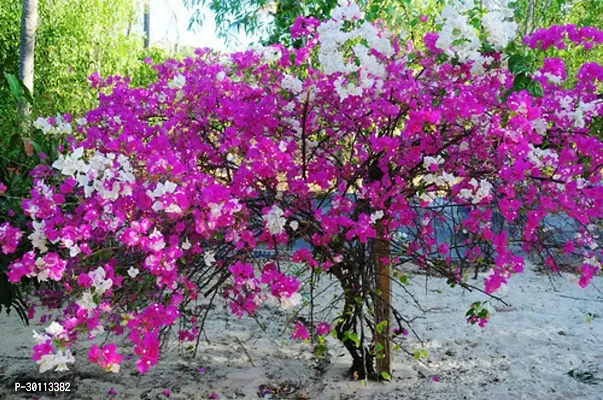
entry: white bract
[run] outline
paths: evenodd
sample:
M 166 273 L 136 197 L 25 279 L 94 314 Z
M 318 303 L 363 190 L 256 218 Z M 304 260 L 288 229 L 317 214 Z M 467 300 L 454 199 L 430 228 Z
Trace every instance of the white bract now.
M 277 235 L 284 231 L 284 227 L 287 221 L 284 217 L 284 212 L 276 205 L 271 208 L 271 210 L 267 214 L 263 216 L 263 219 L 266 223 L 266 227 L 272 235 Z
M 289 90 L 296 94 L 301 92 L 303 89 L 303 85 L 302 81 L 298 78 L 294 76 L 290 75 L 285 75 L 282 80 L 281 83 L 281 87 L 284 89 Z
M 377 211 L 371 214 L 370 217 L 371 224 L 375 224 L 378 221 L 384 217 L 384 212 L 381 210 L 377 210 Z
M 281 296 L 280 299 L 281 308 L 284 310 L 289 310 L 301 304 L 303 300 L 301 294 L 296 292 L 297 293 L 293 293 L 290 297 L 285 296 Z
M 484 57 L 481 53 L 482 44 L 479 38 L 477 29 L 469 21 L 470 13 L 475 10 L 475 2 L 471 0 L 456 0 L 445 6 L 436 21 L 441 27 L 435 46 L 450 56 L 456 56 L 462 62 L 468 62 L 473 61 L 472 74 L 477 75 L 484 73 L 484 64 L 489 65 L 493 60 L 489 57 Z M 481 20 L 481 25 L 487 35 L 487 41 L 497 52 L 502 50 L 517 37 L 518 26 L 514 19 L 514 11 L 510 7 L 511 2 L 507 0 L 485 0 L 482 4 L 486 11 Z
M 213 265 L 216 262 L 215 257 L 215 253 L 212 251 L 206 251 L 204 255 L 204 262 L 208 267 Z
M 168 88 L 173 89 L 181 89 L 186 83 L 186 77 L 181 74 L 177 74 L 172 80 L 168 82 Z
M 34 329 L 33 332 L 33 338 L 36 344 L 42 344 L 52 339 L 52 338 L 45 333 L 38 334 Z
M 139 274 L 139 270 L 138 269 L 134 267 L 130 267 L 127 272 L 130 277 L 134 278 Z
M 260 62 L 270 64 L 278 60 L 282 57 L 282 52 L 276 47 L 271 47 L 257 46 L 251 49 L 262 58 Z
M 57 354 L 47 354 L 41 357 L 37 362 L 40 366 L 40 373 L 43 373 L 56 367 L 55 371 L 59 372 L 68 371 L 67 363 L 73 363 L 76 361 L 72 355 L 70 350 L 66 350 L 64 354 L 62 350 L 58 350 Z
M 538 134 L 543 135 L 545 134 L 548 128 L 548 124 L 546 120 L 542 118 L 538 118 L 532 121 L 532 126 L 533 128 Z
M 50 123 L 50 119 L 39 117 L 34 121 L 33 126 L 37 129 L 42 130 L 44 134 L 71 134 L 73 131 L 72 127 L 70 123 L 65 121 L 61 115 L 57 115 L 54 119 L 55 120 L 54 125 Z
M 45 330 L 47 334 L 52 336 L 57 337 L 65 332 L 65 331 L 64 327 L 60 324 L 54 320 Z
M 86 169 L 87 165 L 81 158 L 83 155 L 84 150 L 83 147 L 79 147 L 72 153 L 68 155 L 59 155 L 58 159 L 52 164 L 53 168 L 61 170 L 61 174 L 68 176 L 73 176 L 80 171 L 87 172 Z
M 27 237 L 31 240 L 33 247 L 39 249 L 40 253 L 44 253 L 48 251 L 48 247 L 46 246 L 46 242 L 47 238 L 43 230 L 45 227 L 45 221 L 39 221 L 33 220 L 32 223 L 34 231 Z
M 83 294 L 81 299 L 77 301 L 76 302 L 77 305 L 86 310 L 90 312 L 90 311 L 94 310 L 97 306 L 93 299 L 93 295 L 92 295 L 91 291 L 87 290 Z
M 427 156 L 423 158 L 423 166 L 427 169 L 428 169 L 433 165 L 439 166 L 440 165 L 444 163 L 444 159 L 440 156 L 435 157 Z
M 514 40 L 517 35 L 518 26 L 514 19 L 514 13 L 510 6 L 511 0 L 486 0 L 484 5 L 488 11 L 482 18 L 482 25 L 488 34 L 488 41 L 495 49 L 499 51 L 505 48 L 510 42 Z
M 474 205 L 480 202 L 484 199 L 489 196 L 493 187 L 491 183 L 486 180 L 482 180 L 478 182 L 475 178 L 472 178 L 469 183 L 474 189 L 469 189 L 465 188 L 460 190 L 459 197 L 471 201 Z
M 111 278 L 106 279 L 106 271 L 102 267 L 98 267 L 95 271 L 93 271 L 88 274 L 93 281 L 93 285 L 97 294 L 101 295 L 105 292 L 112 287 L 113 282 Z
M 362 88 L 357 86 L 353 83 L 347 83 L 347 85 L 342 84 L 343 78 L 339 77 L 334 83 L 335 89 L 339 96 L 341 101 L 345 100 L 348 96 L 361 96 L 363 92 Z
M 165 248 L 166 243 L 165 242 L 163 234 L 160 232 L 155 228 L 153 232 L 149 235 L 149 240 L 150 238 L 153 242 L 150 247 L 153 250 L 157 252 Z
M 192 246 L 188 238 L 188 236 L 182 244 L 181 247 L 182 250 L 189 250 Z
M 332 11 L 330 20 L 325 21 L 318 26 L 317 31 L 320 44 L 318 59 L 323 72 L 328 75 L 338 73 L 346 75 L 352 73 L 360 73 L 361 79 L 355 84 L 349 81 L 344 83 L 344 77 L 339 77 L 335 84 L 335 88 L 342 101 L 351 96 L 358 96 L 362 94 L 364 88 L 368 88 L 372 86 L 376 79 L 381 82 L 386 74 L 385 64 L 370 52 L 375 51 L 386 57 L 393 57 L 394 51 L 390 37 L 385 33 L 381 32 L 372 24 L 365 21 L 360 23 L 365 15 L 354 2 L 342 2 Z M 349 50 L 345 46 L 349 40 L 363 39 L 361 43 L 356 43 L 352 48 L 352 54 L 348 54 Z M 344 22 L 350 22 L 358 27 L 352 28 L 348 31 L 344 30 Z M 379 91 L 382 86 L 378 84 L 377 88 Z M 358 58 L 358 63 L 352 59 Z M 368 45 L 363 44 L 365 41 Z

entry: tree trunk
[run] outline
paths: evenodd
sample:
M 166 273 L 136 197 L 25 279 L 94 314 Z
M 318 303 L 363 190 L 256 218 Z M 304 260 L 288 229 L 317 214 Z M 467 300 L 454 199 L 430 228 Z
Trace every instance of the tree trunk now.
M 20 41 L 19 68 L 19 78 L 32 94 L 34 89 L 34 62 L 35 38 L 38 21 L 38 0 L 22 0 L 22 7 Z M 21 100 L 18 105 L 20 114 L 25 118 L 29 117 L 31 111 L 29 106 L 25 101 Z
M 360 296 L 360 293 L 349 290 L 351 284 L 344 278 L 340 280 L 342 287 L 346 289 L 345 302 L 342 315 L 335 325 L 335 330 L 339 339 L 352 357 L 352 365 L 350 369 L 350 374 L 354 380 L 363 380 L 368 379 L 375 380 L 379 378 L 375 372 L 373 352 L 373 349 L 364 345 L 363 336 L 359 336 L 359 346 L 351 339 L 344 334 L 348 332 L 358 335 L 358 325 L 363 323 L 358 319 L 361 312 L 362 305 L 355 300 Z
M 150 0 L 145 0 L 144 3 L 144 18 L 143 22 L 144 26 L 144 46 L 145 48 L 149 48 L 150 44 Z

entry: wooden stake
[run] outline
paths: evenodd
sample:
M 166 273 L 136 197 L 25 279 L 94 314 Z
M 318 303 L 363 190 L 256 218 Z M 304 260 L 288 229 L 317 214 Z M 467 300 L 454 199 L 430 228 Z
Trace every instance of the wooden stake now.
M 375 318 L 375 324 L 381 328 L 381 334 L 376 330 L 375 345 L 381 345 L 383 350 L 377 353 L 376 367 L 376 371 L 379 377 L 388 379 L 392 372 L 391 365 L 391 323 L 392 319 L 391 304 L 392 299 L 391 292 L 391 271 L 388 265 L 381 260 L 385 258 L 390 259 L 390 246 L 388 241 L 384 239 L 384 228 L 381 222 L 377 224 L 377 238 L 374 242 L 374 249 L 376 260 L 376 267 L 375 274 L 377 294 L 374 296 Z

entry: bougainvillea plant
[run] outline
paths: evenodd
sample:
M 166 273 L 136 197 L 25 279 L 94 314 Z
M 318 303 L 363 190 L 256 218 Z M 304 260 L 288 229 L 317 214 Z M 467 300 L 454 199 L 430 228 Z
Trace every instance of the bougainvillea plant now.
M 69 349 L 77 341 L 91 340 L 102 333 L 128 338 L 142 374 L 161 359 L 160 345 L 168 328 L 180 321 L 179 340 L 192 341 L 201 333 L 204 316 L 190 305 L 197 299 L 224 296 L 236 316 L 254 315 L 263 302 L 276 302 L 287 308 L 300 306 L 300 280 L 285 273 L 280 264 L 284 258 L 317 273 L 329 274 L 341 282 L 342 312 L 335 321 L 314 321 L 314 327 L 298 321 L 291 336 L 300 340 L 334 334 L 352 354 L 355 377 L 375 379 L 373 335 L 384 330 L 394 339 L 409 329 L 401 312 L 394 308 L 395 327 L 374 323 L 373 306 L 380 295 L 375 288 L 375 265 L 386 264 L 396 283 L 405 279 L 399 267 L 407 261 L 444 275 L 453 286 L 472 287 L 492 295 L 524 268 L 524 257 L 533 251 L 555 270 L 560 255 L 572 254 L 583 260 L 577 268 L 580 286 L 586 286 L 600 268 L 601 252 L 595 236 L 603 215 L 603 142 L 588 130 L 592 120 L 603 115 L 600 97 L 603 66 L 587 62 L 572 79 L 566 76 L 563 60 L 546 58 L 542 65 L 533 65 L 531 55 L 552 46 L 583 46 L 585 51 L 603 42 L 603 31 L 588 27 L 560 26 L 539 30 L 519 44 L 508 1 L 484 1 L 481 8 L 462 0 L 444 8 L 438 32 L 425 35 L 424 48 L 413 48 L 409 42 L 366 20 L 356 4 L 343 1 L 327 21 L 300 18 L 292 28 L 292 35 L 305 41 L 301 48 L 270 47 L 225 55 L 199 49 L 193 58 L 156 65 L 158 80 L 145 88 L 130 88 L 128 78 L 91 76 L 92 85 L 101 91 L 99 106 L 77 120 L 69 115 L 35 121 L 38 128 L 50 135 L 68 135 L 59 157 L 34 169 L 35 183 L 21 207 L 31 222 L 25 232 L 6 223 L 0 225 L 0 244 L 5 255 L 24 247 L 6 272 L 13 284 L 27 279 L 41 282 L 36 306 L 61 310 L 45 332 L 35 334 L 34 358 L 42 370 L 63 370 L 75 359 Z M 108 371 L 118 372 L 122 356 L 112 344 L 90 346 L 88 359 Z M 575 234 L 559 244 L 546 228 L 555 214 L 574 222 Z M 482 284 L 470 285 L 466 272 L 470 264 L 490 270 Z M 253 250 L 270 247 L 275 256 L 258 269 L 251 262 Z M 489 315 L 473 305 L 467 321 L 484 326 Z M 375 257 L 375 242 L 386 242 L 391 252 Z M 450 241 L 437 240 L 437 232 L 443 225 L 451 229 Z M 304 239 L 310 246 L 287 253 L 287 246 Z

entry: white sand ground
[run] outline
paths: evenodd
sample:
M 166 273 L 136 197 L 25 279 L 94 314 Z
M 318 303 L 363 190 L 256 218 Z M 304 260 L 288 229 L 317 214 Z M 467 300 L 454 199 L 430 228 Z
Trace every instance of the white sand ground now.
M 514 277 L 503 297 L 510 306 L 491 303 L 492 317 L 485 330 L 469 325 L 464 321 L 464 314 L 473 301 L 486 299 L 483 294 L 448 288 L 443 279 L 414 275 L 408 289 L 422 305 L 425 317 L 415 321 L 413 325 L 423 344 L 411 335 L 404 341 L 407 349 L 425 348 L 429 354 L 421 363 L 402 352 L 395 353 L 393 382 L 382 383 L 350 381 L 345 376 L 351 362 L 345 351 L 335 342 L 330 344 L 330 363 L 320 371 L 313 362 L 309 344 L 289 341 L 291 329 L 283 331 L 284 312 L 275 313 L 263 308 L 258 318 L 267 324 L 268 336 L 249 318 L 238 319 L 220 308 L 214 312 L 207 326 L 208 343 L 203 341 L 196 360 L 183 355 L 175 345 L 162 358 L 160 363 L 143 376 L 137 375 L 133 359 L 124 362 L 120 374 L 108 374 L 87 362 L 87 346 L 76 347 L 76 363 L 68 374 L 74 380 L 75 392 L 57 397 L 68 399 L 166 399 L 163 390 L 170 389 L 170 399 L 206 399 L 213 391 L 223 399 L 255 399 L 261 384 L 279 385 L 287 381 L 300 387 L 290 399 L 492 399 L 603 400 L 603 380 L 598 384 L 585 384 L 566 374 L 573 369 L 591 371 L 597 378 L 603 378 L 603 292 L 603 277 L 594 278 L 592 287 L 581 289 L 565 275 L 551 279 L 528 271 Z M 54 399 L 49 393 L 35 395 L 11 392 L 14 383 L 39 378 L 36 364 L 31 361 L 32 329 L 40 329 L 40 325 L 22 326 L 16 317 L 0 316 L 0 399 Z M 397 288 L 396 303 L 410 316 L 424 314 Z M 333 293 L 329 288 L 317 307 L 325 305 Z M 46 373 L 43 378 L 54 379 L 57 373 Z M 112 387 L 116 395 L 107 394 Z

